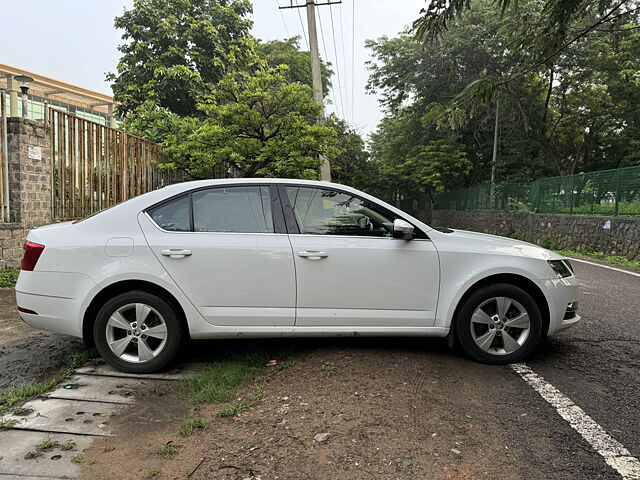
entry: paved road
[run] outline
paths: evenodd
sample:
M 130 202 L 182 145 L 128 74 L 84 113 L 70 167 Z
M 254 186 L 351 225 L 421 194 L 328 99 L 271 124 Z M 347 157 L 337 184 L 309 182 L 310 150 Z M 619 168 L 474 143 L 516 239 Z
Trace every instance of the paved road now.
M 607 431 L 627 448 L 635 458 L 640 457 L 640 277 L 580 262 L 574 261 L 575 271 L 582 283 L 580 309 L 583 320 L 578 326 L 548 340 L 545 346 L 527 363 L 539 374 L 570 398 Z

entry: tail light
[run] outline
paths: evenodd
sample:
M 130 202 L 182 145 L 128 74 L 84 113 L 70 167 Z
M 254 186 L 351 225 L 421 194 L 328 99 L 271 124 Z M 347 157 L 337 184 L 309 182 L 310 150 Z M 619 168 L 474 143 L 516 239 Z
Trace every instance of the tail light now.
M 21 261 L 21 270 L 29 271 L 33 271 L 39 258 L 44 250 L 45 246 L 35 243 L 27 241 L 23 247 L 24 252 L 23 257 Z

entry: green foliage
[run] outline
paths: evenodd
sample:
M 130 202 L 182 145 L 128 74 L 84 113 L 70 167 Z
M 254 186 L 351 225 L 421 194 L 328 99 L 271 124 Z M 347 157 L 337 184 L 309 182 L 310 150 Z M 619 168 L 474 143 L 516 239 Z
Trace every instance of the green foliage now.
M 0 271 L 0 287 L 10 287 L 15 286 L 20 270 L 18 267 L 8 267 Z
M 419 39 L 408 32 L 393 38 L 383 37 L 366 43 L 372 54 L 368 90 L 379 94 L 386 114 L 371 139 L 371 155 L 384 177 L 400 184 L 399 158 L 415 158 L 417 149 L 437 141 L 450 146 L 465 154 L 472 168 L 443 182 L 445 190 L 489 182 L 496 113 L 498 108 L 499 138 L 495 178 L 500 182 L 524 182 L 543 177 L 606 169 L 639 164 L 640 124 L 640 59 L 637 54 L 640 49 L 639 11 L 627 6 L 620 9 L 615 21 L 600 23 L 597 28 L 542 62 L 538 61 L 561 24 L 566 35 L 579 34 L 599 20 L 598 12 L 607 12 L 613 3 L 602 2 L 588 12 L 583 11 L 586 3 L 549 0 L 514 1 L 466 0 L 436 1 L 430 3 L 417 24 Z M 560 23 L 550 20 L 565 14 Z
M 253 75 L 243 73 L 226 75 L 204 99 L 197 108 L 205 114 L 205 119 L 197 122 L 189 118 L 182 120 L 189 126 L 178 130 L 189 133 L 179 138 L 175 135 L 164 141 L 165 153 L 171 160 L 169 167 L 186 170 L 194 178 L 208 178 L 214 176 L 216 171 L 236 173 L 243 177 L 272 177 L 318 179 L 321 162 L 319 155 L 325 155 L 330 161 L 339 153 L 335 131 L 331 128 L 315 124 L 319 114 L 319 106 L 313 101 L 311 88 L 304 85 L 287 83 L 285 78 L 286 66 L 275 69 L 262 70 Z
M 351 186 L 366 191 L 370 191 L 374 189 L 374 183 L 378 173 L 374 165 L 370 160 L 368 152 L 365 149 L 364 141 L 358 133 L 343 120 L 339 119 L 334 114 L 326 119 L 325 125 L 334 129 L 336 133 L 336 138 L 338 145 L 337 155 L 331 159 L 331 176 L 333 182 Z
M 296 36 L 285 40 L 273 40 L 264 43 L 257 39 L 256 48 L 256 53 L 265 63 L 268 68 L 277 68 L 282 65 L 286 65 L 288 68 L 284 74 L 288 83 L 300 83 L 313 88 L 310 55 L 309 51 L 300 51 L 300 37 Z M 326 98 L 331 88 L 331 76 L 334 74 L 330 67 L 331 64 L 324 62 L 321 58 L 321 70 L 323 93 Z
M 109 74 L 118 110 L 121 114 L 132 113 L 147 100 L 182 116 L 193 115 L 200 96 L 229 72 L 249 69 L 258 62 L 253 48 L 254 42 L 249 33 L 252 23 L 247 17 L 252 11 L 250 0 L 176 0 L 169 2 L 165 0 L 134 0 L 133 8 L 115 19 L 115 27 L 124 30 L 122 37 L 124 43 L 118 47 L 122 55 L 117 67 L 117 74 Z
M 543 248 L 550 249 L 553 247 L 553 243 L 551 237 L 547 234 L 543 234 L 538 240 L 538 245 L 542 247 Z
M 193 418 L 189 418 L 184 420 L 180 425 L 179 430 L 179 434 L 184 437 L 191 435 L 195 431 L 199 429 L 205 429 L 207 426 L 207 422 L 203 418 L 199 417 L 195 417 Z

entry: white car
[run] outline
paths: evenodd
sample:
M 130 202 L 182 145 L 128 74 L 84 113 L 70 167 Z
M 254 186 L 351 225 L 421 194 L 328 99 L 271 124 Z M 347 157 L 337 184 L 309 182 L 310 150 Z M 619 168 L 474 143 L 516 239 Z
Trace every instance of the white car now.
M 526 242 L 472 232 L 434 229 L 389 204 L 347 186 L 315 181 L 267 179 L 218 179 L 175 184 L 135 198 L 82 220 L 39 227 L 29 232 L 16 289 L 17 304 L 22 319 L 33 327 L 79 337 L 94 343 L 106 361 L 121 371 L 143 373 L 156 371 L 168 365 L 185 339 L 256 337 L 366 335 L 447 337 L 452 345 L 455 340 L 476 360 L 497 364 L 517 362 L 531 354 L 543 336 L 552 335 L 580 321 L 577 310 L 578 283 L 566 258 Z

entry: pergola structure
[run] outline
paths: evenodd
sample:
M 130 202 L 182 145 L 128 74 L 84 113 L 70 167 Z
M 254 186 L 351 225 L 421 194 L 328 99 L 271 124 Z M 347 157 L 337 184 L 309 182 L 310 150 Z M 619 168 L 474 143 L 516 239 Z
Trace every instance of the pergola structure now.
M 91 113 L 104 117 L 105 123 L 110 126 L 115 126 L 115 120 L 113 115 L 114 103 L 112 96 L 81 87 L 9 65 L 0 63 L 0 89 L 5 89 L 9 95 L 8 105 L 9 109 L 8 115 L 12 117 L 18 116 L 19 106 L 19 90 L 18 82 L 13 78 L 22 74 L 34 79 L 29 88 L 29 97 L 38 98 L 49 103 L 53 106 L 57 104 L 72 107 L 64 110 L 75 110 L 79 109 L 84 112 Z

